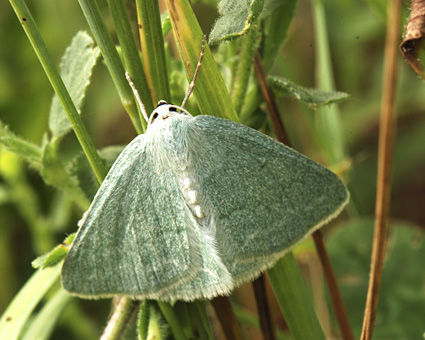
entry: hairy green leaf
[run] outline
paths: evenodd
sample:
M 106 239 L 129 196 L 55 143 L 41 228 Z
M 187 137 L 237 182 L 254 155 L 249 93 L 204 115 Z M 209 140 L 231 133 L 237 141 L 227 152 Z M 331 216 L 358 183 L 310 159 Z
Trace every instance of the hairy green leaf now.
M 80 31 L 75 36 L 72 41 L 70 46 L 66 50 L 61 63 L 61 76 L 79 113 L 80 113 L 84 99 L 86 90 L 90 82 L 90 75 L 99 55 L 99 48 L 94 46 L 94 42 L 87 33 Z M 49 127 L 52 132 L 54 137 L 60 137 L 71 131 L 71 126 L 61 104 L 55 95 L 50 108 L 49 123 Z
M 211 115 L 224 117 L 238 122 L 238 117 L 233 105 L 222 77 L 208 45 L 205 49 L 204 57 L 202 61 L 202 66 L 199 72 L 194 92 L 200 111 L 203 115 Z M 202 42 L 203 33 L 190 4 L 187 0 L 178 2 L 167 0 L 166 4 L 169 12 L 174 34 L 177 42 L 181 59 L 186 71 L 187 78 L 189 82 L 192 80 L 200 54 Z
M 36 145 L 21 138 L 17 136 L 12 132 L 0 121 L 0 144 L 1 144 L 10 151 L 22 157 L 27 161 L 33 166 L 39 169 L 41 158 L 41 152 L 40 148 Z
M 138 325 L 138 330 L 139 340 L 159 339 L 168 339 L 170 332 L 169 326 L 166 322 L 159 309 L 156 302 L 148 300 L 145 300 L 141 305 L 140 309 Z
M 222 41 L 234 39 L 247 33 L 253 23 L 254 23 L 261 13 L 264 4 L 264 0 L 221 0 L 218 7 L 219 12 L 222 16 L 217 19 L 210 34 L 209 41 L 210 44 L 215 44 Z
M 307 104 L 312 107 L 316 107 L 328 105 L 332 104 L 337 103 L 348 98 L 350 94 L 334 91 L 336 92 L 324 91 L 310 88 L 306 88 L 296 84 L 282 77 L 278 77 L 270 76 L 268 80 L 271 86 L 275 89 L 283 92 Z
M 32 261 L 32 266 L 35 268 L 43 268 L 50 267 L 58 263 L 64 259 L 75 236 L 75 232 L 66 238 L 63 243 L 58 245 L 52 250 L 48 253 L 40 256 L 36 258 L 36 259 Z
M 77 177 L 71 174 L 69 165 L 63 163 L 59 156 L 57 148 L 57 143 L 46 143 L 42 152 L 42 165 L 40 173 L 46 183 L 57 187 L 63 190 L 77 203 L 85 210 L 90 205 L 90 201 L 81 188 Z
M 167 14 L 169 13 L 165 13 L 161 15 L 161 18 L 162 32 L 164 38 L 172 29 L 172 27 L 169 15 Z

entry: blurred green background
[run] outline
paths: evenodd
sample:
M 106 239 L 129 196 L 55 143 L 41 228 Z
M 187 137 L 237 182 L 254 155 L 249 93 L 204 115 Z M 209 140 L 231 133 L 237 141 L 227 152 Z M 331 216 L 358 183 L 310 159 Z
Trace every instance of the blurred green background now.
M 352 161 L 347 180 L 353 203 L 347 211 L 354 222 L 341 224 L 327 231 L 329 250 L 341 283 L 351 321 L 358 336 L 361 323 L 368 277 L 371 236 L 371 219 L 374 211 L 377 152 L 378 120 L 381 97 L 383 56 L 387 2 L 382 0 L 356 1 L 327 0 L 326 5 L 327 24 L 337 91 L 348 92 L 352 96 L 340 105 L 344 135 Z M 394 160 L 391 210 L 392 226 L 382 292 L 377 320 L 376 339 L 418 339 L 425 330 L 424 306 L 425 302 L 425 250 L 423 238 L 425 223 L 425 145 L 424 84 L 400 57 L 397 100 L 397 131 Z M 53 188 L 46 186 L 36 172 L 18 158 L 0 149 L 0 314 L 33 272 L 31 261 L 62 241 L 65 235 L 75 231 L 81 212 Z M 9 3 L 3 0 L 0 5 L 0 118 L 12 131 L 28 140 L 40 145 L 46 129 L 53 91 Z M 83 117 L 98 148 L 118 144 L 125 145 L 135 137 L 136 133 L 121 105 L 116 91 L 104 64 L 100 62 L 95 69 L 83 111 Z M 315 54 L 311 1 L 301 0 L 283 48 L 270 74 L 284 76 L 303 86 L 315 87 Z M 27 1 L 51 54 L 58 65 L 61 57 L 72 38 L 79 30 L 89 30 L 77 1 L 59 1 L 39 0 Z M 309 120 L 314 118 L 314 111 L 288 97 L 279 97 L 279 104 L 294 147 L 310 157 L 320 161 L 320 150 L 315 143 Z M 87 329 L 85 334 L 96 333 L 95 319 L 105 320 L 110 303 L 104 302 L 83 302 L 86 315 L 95 315 L 84 321 Z M 213 6 L 208 4 L 196 4 L 195 9 L 204 32 L 208 32 L 217 14 Z M 113 28 L 105 1 L 98 1 L 107 22 Z M 78 147 L 74 135 L 69 135 L 66 142 L 73 147 Z M 409 2 L 405 1 L 403 18 L 407 18 Z

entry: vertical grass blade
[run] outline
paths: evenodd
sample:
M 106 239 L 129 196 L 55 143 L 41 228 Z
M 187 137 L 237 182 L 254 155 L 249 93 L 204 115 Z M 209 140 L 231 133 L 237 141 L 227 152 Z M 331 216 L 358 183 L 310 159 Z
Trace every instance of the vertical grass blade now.
M 210 115 L 222 117 L 236 121 L 240 120 L 235 110 L 227 89 L 208 46 L 206 46 L 205 53 L 194 92 L 201 112 L 205 115 Z M 169 0 L 165 0 L 169 13 L 175 38 L 179 48 L 180 56 L 185 66 L 187 73 L 187 77 L 190 83 L 198 61 L 202 43 L 203 34 L 195 15 L 188 0 L 181 0 L 177 1 Z
M 61 317 L 63 311 L 67 306 L 72 297 L 68 294 L 62 289 L 58 289 L 55 293 L 53 297 L 44 305 L 42 309 L 35 317 L 31 322 L 30 326 L 26 330 L 22 340 L 49 339 L 59 318 Z
M 163 34 L 159 9 L 159 5 L 157 0 L 136 0 L 137 12 L 139 27 L 141 46 L 144 64 L 144 68 L 152 97 L 155 104 L 160 100 L 164 100 L 170 102 L 171 98 L 170 93 L 168 75 L 166 65 Z
M 138 308 L 141 301 L 134 300 L 129 298 L 125 296 L 122 296 L 116 305 L 107 325 L 104 330 L 100 340 L 117 340 L 122 339 L 129 321 L 130 321 L 132 317 Z
M 153 112 L 154 106 L 150 94 L 148 83 L 143 68 L 139 53 L 126 9 L 125 4 L 123 0 L 107 0 L 111 11 L 115 26 L 118 39 L 120 43 L 126 71 L 130 74 L 132 80 L 138 90 L 140 96 L 148 113 Z M 139 113 L 139 117 L 142 123 L 144 129 L 146 129 L 146 123 L 144 118 Z
M 118 54 L 112 39 L 106 27 L 97 4 L 94 0 L 79 0 L 80 6 L 93 33 L 102 55 L 109 70 L 123 105 L 130 117 L 136 129 L 139 134 L 143 132 L 141 121 L 139 118 L 138 110 L 136 104 L 133 93 L 125 77 L 125 71 Z
M 56 283 L 59 278 L 61 265 L 56 266 L 36 271 L 15 297 L 2 316 L 0 320 L 0 339 L 14 340 L 18 338 L 33 310 L 45 295 L 48 290 Z
M 159 309 L 160 307 L 161 312 L 169 325 L 170 326 L 173 337 L 177 340 L 185 340 L 187 339 L 176 314 L 174 309 L 169 305 L 171 304 L 159 301 L 157 301 Z
M 258 35 L 257 25 L 254 25 L 247 34 L 240 40 L 242 43 L 240 55 L 239 55 L 234 84 L 232 91 L 232 99 L 236 112 L 240 114 L 246 95 L 248 87 L 255 51 L 257 46 L 256 45 Z
M 292 252 L 290 252 L 276 263 L 275 266 L 268 270 L 267 273 L 280 306 L 292 335 L 294 339 L 301 340 L 309 339 L 322 340 L 326 339 L 320 324 L 316 315 L 311 295 L 299 270 L 298 265 Z
M 330 166 L 341 164 L 344 160 L 346 156 L 345 144 L 343 136 L 339 108 L 335 105 L 318 108 L 316 114 L 316 130 L 321 145 L 327 159 L 327 164 Z M 316 59 L 317 88 L 321 90 L 330 91 L 335 90 L 331 60 L 323 1 L 321 0 L 313 0 L 313 10 L 315 22 L 315 37 Z

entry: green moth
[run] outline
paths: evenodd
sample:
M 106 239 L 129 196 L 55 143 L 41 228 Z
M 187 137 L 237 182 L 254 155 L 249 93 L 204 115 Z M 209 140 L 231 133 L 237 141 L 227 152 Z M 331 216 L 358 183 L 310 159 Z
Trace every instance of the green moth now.
M 153 113 L 146 133 L 135 138 L 119 156 L 95 197 L 65 261 L 62 272 L 63 288 L 76 295 L 89 298 L 109 297 L 117 294 L 130 296 L 137 299 L 180 300 L 191 300 L 229 294 L 237 286 L 255 278 L 272 265 L 298 242 L 339 214 L 349 199 L 347 190 L 337 176 L 327 169 L 260 132 L 234 122 L 211 116 L 192 117 L 185 109 L 161 102 Z
M 348 192 L 338 177 L 329 170 L 258 131 L 228 120 L 204 115 L 193 117 L 184 108 L 161 101 L 150 117 L 146 133 L 135 138 L 118 157 L 96 195 L 82 223 L 63 265 L 62 282 L 65 289 L 75 295 L 87 298 L 101 298 L 124 295 L 137 299 L 154 299 L 166 301 L 183 300 L 188 301 L 228 294 L 236 287 L 259 276 L 261 272 L 270 267 L 298 242 L 337 216 L 348 202 Z

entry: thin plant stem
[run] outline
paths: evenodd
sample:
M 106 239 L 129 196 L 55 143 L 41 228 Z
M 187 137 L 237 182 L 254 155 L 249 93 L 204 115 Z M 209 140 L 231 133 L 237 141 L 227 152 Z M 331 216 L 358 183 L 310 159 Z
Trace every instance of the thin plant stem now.
M 126 297 L 121 297 L 116 306 L 113 313 L 110 318 L 106 327 L 105 328 L 100 340 L 117 340 L 121 338 L 125 331 L 128 322 L 138 308 L 140 302 L 135 300 L 130 299 Z
M 191 303 L 196 306 L 195 307 L 200 320 L 200 325 L 205 332 L 208 339 L 213 340 L 214 340 L 214 337 L 210 322 L 207 314 L 206 307 L 206 301 L 204 300 L 198 300 Z
M 327 253 L 323 239 L 322 231 L 318 230 L 313 233 L 313 238 L 318 256 L 321 263 L 330 294 L 332 304 L 334 309 L 341 333 L 342 339 L 347 340 L 354 340 L 354 338 L 349 321 L 345 306 L 344 305 L 341 293 L 338 286 L 336 277 L 334 273 L 328 253 Z
M 371 266 L 368 290 L 361 336 L 361 340 L 368 340 L 372 338 L 373 331 L 378 302 L 386 244 L 387 229 L 391 187 L 391 176 L 393 152 L 395 124 L 395 98 L 397 78 L 397 65 L 400 19 L 400 12 L 401 2 L 398 0 L 388 1 L 388 9 L 387 28 L 384 61 L 383 84 L 383 92 L 381 104 L 378 157 L 377 185 L 375 211 L 374 236 L 372 250 Z
M 255 55 L 255 71 L 260 88 L 267 106 L 268 111 L 277 140 L 278 140 L 284 144 L 290 146 L 290 142 L 287 134 L 285 128 L 284 124 L 280 115 L 279 110 L 272 91 L 266 80 L 266 72 L 263 65 L 261 56 L 258 50 Z
M 242 108 L 246 94 L 249 82 L 249 78 L 251 74 L 252 65 L 256 48 L 256 43 L 258 34 L 257 25 L 253 26 L 249 32 L 242 40 L 241 52 L 240 52 L 236 69 L 235 80 L 234 78 L 232 93 L 232 101 L 236 111 L 239 115 Z
M 275 332 L 272 321 L 271 317 L 270 310 L 267 298 L 266 289 L 265 275 L 262 275 L 254 281 L 252 285 L 254 289 L 255 296 L 260 325 L 263 337 L 264 340 L 275 340 Z
M 206 41 L 206 37 L 204 34 L 202 42 L 202 45 L 199 58 L 193 77 L 191 82 L 187 90 L 184 98 L 181 105 L 181 108 L 185 108 L 184 107 L 193 91 L 195 87 L 196 80 L 201 66 L 203 57 L 204 57 Z
M 211 300 L 211 303 L 215 311 L 215 313 L 222 327 L 223 331 L 225 335 L 228 340 L 241 340 L 241 330 L 238 321 L 233 312 L 232 307 L 227 297 L 218 296 Z
M 179 340 L 186 340 L 187 338 L 182 328 L 178 318 L 173 308 L 169 303 L 158 301 L 158 306 L 161 311 L 162 314 L 170 327 L 174 339 Z

